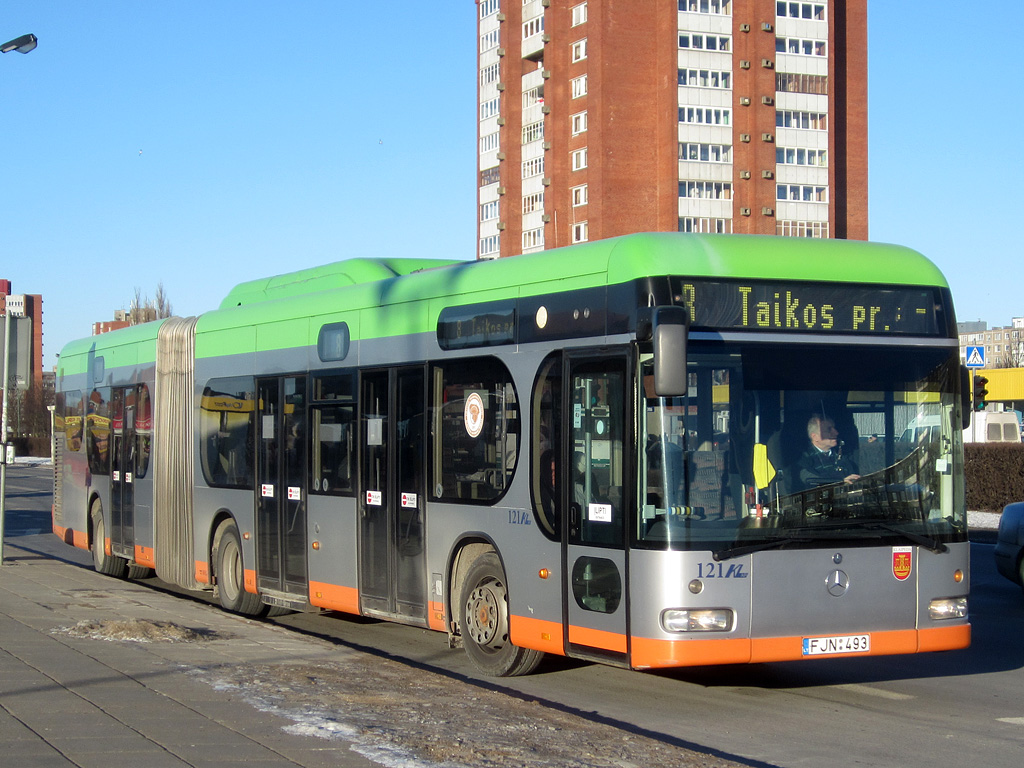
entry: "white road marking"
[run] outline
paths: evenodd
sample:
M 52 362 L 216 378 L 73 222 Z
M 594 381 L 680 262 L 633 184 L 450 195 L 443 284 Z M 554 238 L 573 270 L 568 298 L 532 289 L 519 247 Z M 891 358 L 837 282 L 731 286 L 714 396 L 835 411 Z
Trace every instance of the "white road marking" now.
M 914 699 L 915 696 L 882 689 L 862 684 L 845 684 L 832 687 L 840 689 L 891 700 L 905 700 Z
M 1024 726 L 1024 717 L 1017 717 L 1015 718 L 998 718 L 997 721 L 1013 725 L 1017 725 Z

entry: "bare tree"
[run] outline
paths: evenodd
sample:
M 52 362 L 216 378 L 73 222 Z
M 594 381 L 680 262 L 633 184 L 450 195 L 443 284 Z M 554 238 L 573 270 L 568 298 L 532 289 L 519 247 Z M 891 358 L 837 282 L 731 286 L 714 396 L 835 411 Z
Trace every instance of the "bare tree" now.
M 167 296 L 162 280 L 158 282 L 156 291 L 155 306 L 158 319 L 166 318 L 172 316 L 173 312 L 173 308 Z
M 129 321 L 131 325 L 136 325 L 162 318 L 170 317 L 173 313 L 173 309 L 161 280 L 157 286 L 155 299 L 151 300 L 148 295 L 144 296 L 139 287 L 135 287 L 134 294 L 129 313 Z

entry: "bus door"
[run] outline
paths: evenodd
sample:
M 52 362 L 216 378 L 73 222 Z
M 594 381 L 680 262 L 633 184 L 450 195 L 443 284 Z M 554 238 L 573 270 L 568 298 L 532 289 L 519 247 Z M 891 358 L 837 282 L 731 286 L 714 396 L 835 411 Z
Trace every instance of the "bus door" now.
M 567 355 L 563 390 L 565 399 L 561 474 L 563 507 L 568 510 L 568 525 L 562 527 L 569 649 L 576 655 L 596 655 L 608 660 L 625 660 L 627 652 L 625 529 L 627 490 L 625 452 L 629 395 L 626 386 L 627 363 L 624 355 L 601 357 Z
M 426 621 L 426 584 L 424 547 L 425 479 L 425 384 L 423 367 L 366 372 L 362 375 L 360 406 L 361 467 L 360 472 L 360 597 L 363 611 L 417 621 Z
M 115 388 L 112 393 L 111 446 L 111 516 L 110 535 L 112 553 L 134 561 L 134 496 L 135 470 L 135 415 L 136 411 L 135 392 L 133 388 Z
M 256 491 L 257 507 L 257 564 L 258 586 L 261 592 L 275 592 L 303 598 L 308 597 L 306 558 L 306 498 L 305 493 L 306 461 L 306 380 L 303 375 L 258 380 L 258 434 Z

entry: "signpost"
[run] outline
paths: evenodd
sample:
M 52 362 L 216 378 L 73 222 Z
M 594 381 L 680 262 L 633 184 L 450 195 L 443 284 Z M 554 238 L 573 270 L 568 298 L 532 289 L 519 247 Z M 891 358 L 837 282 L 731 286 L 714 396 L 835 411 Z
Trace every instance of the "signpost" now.
M 965 366 L 971 370 L 971 439 L 974 440 L 976 436 L 975 433 L 977 419 L 976 414 L 977 407 L 974 394 L 977 390 L 976 371 L 985 367 L 985 347 L 982 345 L 972 345 L 966 347 L 965 362 Z

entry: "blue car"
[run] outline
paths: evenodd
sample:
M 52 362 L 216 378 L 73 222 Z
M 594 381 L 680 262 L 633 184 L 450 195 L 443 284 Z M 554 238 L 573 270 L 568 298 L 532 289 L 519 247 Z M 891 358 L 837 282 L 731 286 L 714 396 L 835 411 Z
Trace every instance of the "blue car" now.
M 1000 521 L 994 554 L 997 570 L 1005 577 L 1024 587 L 1024 502 L 1018 502 L 1007 505 L 1004 509 Z

